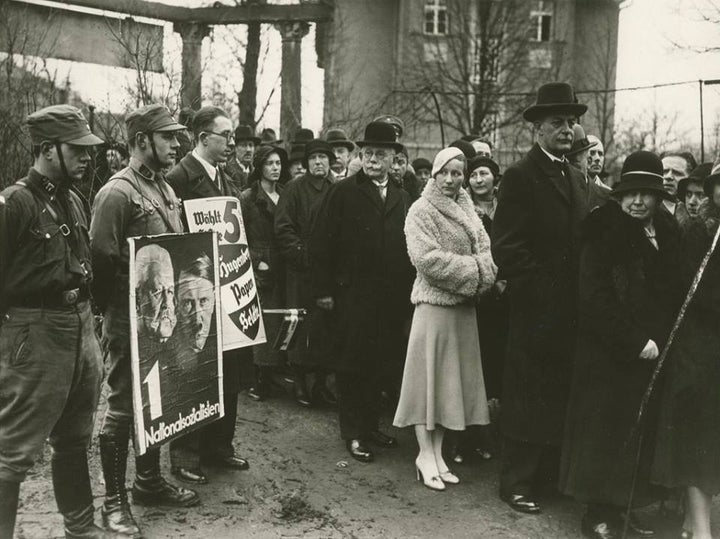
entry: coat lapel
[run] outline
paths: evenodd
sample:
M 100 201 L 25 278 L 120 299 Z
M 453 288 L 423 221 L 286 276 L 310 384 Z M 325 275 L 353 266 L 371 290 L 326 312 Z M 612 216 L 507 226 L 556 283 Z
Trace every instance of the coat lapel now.
M 384 205 L 384 213 L 386 214 L 390 212 L 392 208 L 396 205 L 402 200 L 402 196 L 399 187 L 395 186 L 392 181 L 388 181 L 388 184 L 386 192 L 386 199 Z M 378 191 L 378 199 L 382 201 L 382 200 Z
M 564 187 L 566 180 L 563 175 L 560 168 L 550 160 L 537 143 L 530 149 L 530 154 L 532 158 L 536 163 L 555 188 L 564 201 L 570 206 L 571 201 Z M 567 183 L 571 183 L 569 177 Z
M 222 196 L 221 192 L 217 186 L 208 175 L 202 164 L 189 152 L 181 161 L 186 171 L 191 189 L 201 197 L 211 197 Z
M 384 204 L 374 183 L 361 172 L 357 176 L 358 189 L 371 200 L 378 210 L 382 213 Z

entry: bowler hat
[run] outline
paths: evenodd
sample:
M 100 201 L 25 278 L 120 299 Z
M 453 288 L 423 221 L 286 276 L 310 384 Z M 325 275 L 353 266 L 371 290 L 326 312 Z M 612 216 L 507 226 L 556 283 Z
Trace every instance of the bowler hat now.
M 236 143 L 240 141 L 251 141 L 257 145 L 261 143 L 261 139 L 255 135 L 254 131 L 250 126 L 246 125 L 238 125 L 234 133 L 234 139 Z
M 403 135 L 404 131 L 404 124 L 402 120 L 396 116 L 387 114 L 376 117 L 372 122 L 381 122 L 389 124 L 395 127 L 398 131 L 397 136 L 399 137 Z
M 277 139 L 277 136 L 275 130 L 271 128 L 265 128 L 261 131 L 260 138 L 260 144 L 277 145 L 282 144 L 283 140 L 281 139 Z
M 288 160 L 290 164 L 296 161 L 300 161 L 303 162 L 305 157 L 304 144 L 292 144 L 291 147 Z
M 385 147 L 392 148 L 399 152 L 403 151 L 403 145 L 396 141 L 396 134 L 392 125 L 386 122 L 380 121 L 374 121 L 366 126 L 364 133 L 364 139 L 355 143 L 361 148 L 368 146 Z
M 566 155 L 569 156 L 577 154 L 587 150 L 597 145 L 598 141 L 591 142 L 587 137 L 584 130 L 580 124 L 575 124 L 573 128 L 574 135 L 573 136 L 573 141 L 571 149 Z
M 499 166 L 492 158 L 485 156 L 480 155 L 472 158 L 468 161 L 468 165 L 467 169 L 468 177 L 472 172 L 472 171 L 482 166 L 487 167 L 493 174 L 496 183 L 499 179 L 500 173 Z
M 704 181 L 704 189 L 705 193 L 709 198 L 713 197 L 714 186 L 720 182 L 720 157 L 718 157 L 714 163 L 710 172 Z
M 573 88 L 570 84 L 562 82 L 552 82 L 544 84 L 537 90 L 536 101 L 533 105 L 527 108 L 523 113 L 524 119 L 530 122 L 537 121 L 551 114 L 570 114 L 578 118 L 587 111 L 587 105 L 578 103 Z
M 307 128 L 303 128 L 301 127 L 294 133 L 291 142 L 293 144 L 304 144 L 315 138 L 313 131 Z
M 427 169 L 428 171 L 432 171 L 432 163 L 425 158 L 421 158 L 414 159 L 411 164 L 416 173 L 420 170 Z
M 464 154 L 466 159 L 469 160 L 476 155 L 476 151 L 470 142 L 461 139 L 451 142 L 450 147 L 454 147 L 460 149 Z
M 187 129 L 187 127 L 175 121 L 167 108 L 159 104 L 151 104 L 139 108 L 129 113 L 125 119 L 129 139 L 133 140 L 138 133 L 147 133 L 177 131 Z
M 690 183 L 697 183 L 704 187 L 704 181 L 712 172 L 713 163 L 707 162 L 696 166 L 691 172 L 687 178 L 683 178 L 678 182 L 677 191 L 678 199 L 684 202 L 687 193 L 687 189 Z
M 623 165 L 621 172 L 621 181 L 615 185 L 612 191 L 613 195 L 625 193 L 638 190 L 647 191 L 651 191 L 656 194 L 665 199 L 672 200 L 673 198 L 663 187 L 663 178 L 662 174 L 663 170 L 662 162 L 659 156 L 652 152 L 642 150 L 634 152 L 627 157 Z
M 348 139 L 346 133 L 341 129 L 332 129 L 327 132 L 326 137 L 327 142 L 333 147 L 338 146 L 344 147 L 351 151 L 353 150 L 355 146 L 353 142 Z
M 307 170 L 309 157 L 314 153 L 322 153 L 328 156 L 331 165 L 336 159 L 332 146 L 327 142 L 321 139 L 313 139 L 304 146 L 304 154 L 302 162 L 303 165 Z
M 70 105 L 54 105 L 39 110 L 29 115 L 26 120 L 32 143 L 38 145 L 46 141 L 71 144 L 81 146 L 89 146 L 103 144 L 103 140 L 92 134 L 87 121 L 79 109 Z

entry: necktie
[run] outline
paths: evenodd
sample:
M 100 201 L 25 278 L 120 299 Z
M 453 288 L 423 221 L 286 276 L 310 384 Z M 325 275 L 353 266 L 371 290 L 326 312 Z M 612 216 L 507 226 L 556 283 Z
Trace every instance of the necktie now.
M 376 184 L 379 194 L 384 203 L 386 199 L 385 188 L 387 185 L 387 183 L 383 184 Z

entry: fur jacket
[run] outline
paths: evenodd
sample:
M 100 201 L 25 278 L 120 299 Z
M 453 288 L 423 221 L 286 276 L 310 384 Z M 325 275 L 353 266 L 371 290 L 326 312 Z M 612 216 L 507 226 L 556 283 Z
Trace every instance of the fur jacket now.
M 495 281 L 497 269 L 491 257 L 489 237 L 476 213 L 470 196 L 464 189 L 460 190 L 456 201 L 442 194 L 434 179 L 430 178 L 420 197 L 411 207 L 406 218 L 405 231 L 409 257 L 417 272 L 411 295 L 412 304 L 425 303 L 444 306 L 460 304 L 477 298 L 489 289 Z

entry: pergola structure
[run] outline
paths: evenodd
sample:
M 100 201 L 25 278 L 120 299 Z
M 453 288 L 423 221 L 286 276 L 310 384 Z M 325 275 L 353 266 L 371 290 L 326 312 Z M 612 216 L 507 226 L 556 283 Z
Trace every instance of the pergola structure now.
M 331 21 L 333 13 L 332 3 L 327 0 L 302 0 L 295 4 L 271 4 L 256 0 L 245 0 L 234 6 L 224 5 L 217 1 L 212 7 L 190 8 L 143 0 L 59 0 L 59 4 L 103 10 L 133 17 L 144 17 L 173 23 L 173 29 L 182 37 L 182 64 L 181 105 L 198 109 L 201 103 L 202 69 L 202 41 L 209 33 L 211 26 L 220 25 L 259 23 L 273 24 L 282 36 L 281 93 L 281 133 L 287 137 L 298 128 L 301 122 L 301 40 L 309 32 L 309 22 L 321 23 Z

